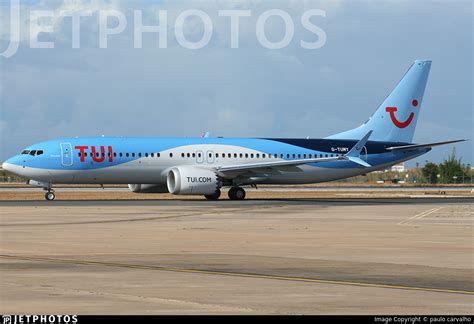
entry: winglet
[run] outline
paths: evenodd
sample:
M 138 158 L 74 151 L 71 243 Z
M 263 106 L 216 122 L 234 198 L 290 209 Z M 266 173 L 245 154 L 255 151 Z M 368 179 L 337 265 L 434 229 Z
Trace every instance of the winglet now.
M 363 166 L 366 167 L 370 167 L 372 166 L 363 160 L 357 157 L 349 157 L 351 156 L 347 157 L 349 160 L 353 162 Z
M 363 166 L 366 167 L 371 167 L 371 165 L 366 162 L 359 157 L 361 152 L 363 148 L 367 142 L 373 131 L 371 129 L 365 136 L 354 145 L 348 153 L 344 155 L 344 157 L 353 162 Z

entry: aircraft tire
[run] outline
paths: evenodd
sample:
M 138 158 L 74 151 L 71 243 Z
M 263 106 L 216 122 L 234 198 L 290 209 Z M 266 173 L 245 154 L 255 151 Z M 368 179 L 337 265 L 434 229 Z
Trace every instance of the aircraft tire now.
M 234 187 L 229 190 L 228 195 L 230 200 L 244 200 L 246 195 L 246 193 L 244 189 L 240 187 Z
M 51 201 L 55 199 L 55 195 L 54 192 L 48 191 L 50 192 L 46 192 L 45 195 L 45 199 L 49 201 Z
M 221 194 L 221 193 L 220 189 L 216 189 L 215 193 L 209 195 L 205 195 L 205 198 L 208 200 L 218 200 Z

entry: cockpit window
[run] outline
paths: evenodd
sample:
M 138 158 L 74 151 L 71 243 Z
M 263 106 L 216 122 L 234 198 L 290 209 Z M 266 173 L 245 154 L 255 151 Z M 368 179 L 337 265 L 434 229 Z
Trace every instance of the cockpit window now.
M 20 153 L 23 155 L 27 155 L 36 156 L 44 154 L 44 150 L 24 150 Z

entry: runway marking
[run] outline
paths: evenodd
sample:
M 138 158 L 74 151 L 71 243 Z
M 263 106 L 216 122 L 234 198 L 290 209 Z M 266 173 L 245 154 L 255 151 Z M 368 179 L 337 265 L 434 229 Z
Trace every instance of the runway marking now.
M 451 226 L 459 228 L 470 228 L 474 225 L 470 224 L 458 224 L 442 223 L 430 223 L 427 225 L 434 225 L 447 226 Z
M 439 207 L 437 208 L 433 208 L 425 211 L 407 219 L 402 221 L 397 224 L 399 225 L 410 225 L 415 221 L 419 220 L 429 215 L 438 211 L 444 207 Z
M 344 281 L 325 279 L 310 278 L 260 274 L 243 273 L 212 270 L 200 269 L 180 268 L 157 266 L 133 264 L 109 262 L 81 260 L 55 258 L 35 257 L 7 255 L 0 255 L 0 258 L 24 261 L 31 261 L 78 265 L 101 266 L 115 267 L 135 269 L 185 273 L 213 275 L 233 277 L 264 279 L 298 282 L 304 282 L 324 284 L 330 284 L 351 286 L 371 288 L 380 288 L 406 290 L 457 294 L 470 295 L 474 295 L 474 291 L 470 291 L 451 289 L 436 288 L 409 286 L 387 284 Z

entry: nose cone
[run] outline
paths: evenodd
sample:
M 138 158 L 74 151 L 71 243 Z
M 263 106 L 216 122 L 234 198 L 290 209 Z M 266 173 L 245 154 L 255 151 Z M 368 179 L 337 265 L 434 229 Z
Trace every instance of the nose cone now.
M 9 159 L 5 161 L 2 164 L 2 169 L 9 171 L 11 171 L 12 167 L 12 159 Z
M 18 172 L 21 168 L 18 157 L 16 156 L 9 159 L 8 159 L 2 163 L 2 168 L 7 171 L 17 174 L 18 174 Z

